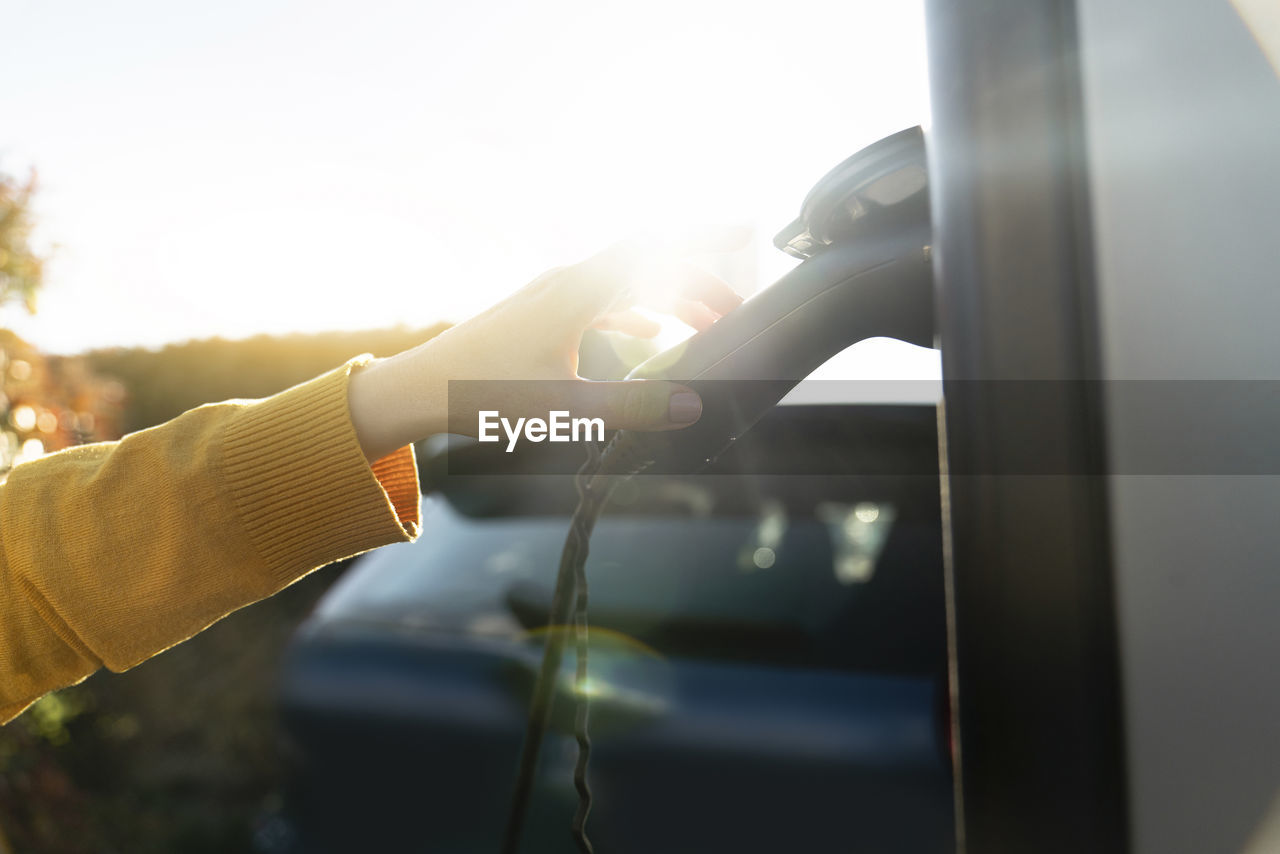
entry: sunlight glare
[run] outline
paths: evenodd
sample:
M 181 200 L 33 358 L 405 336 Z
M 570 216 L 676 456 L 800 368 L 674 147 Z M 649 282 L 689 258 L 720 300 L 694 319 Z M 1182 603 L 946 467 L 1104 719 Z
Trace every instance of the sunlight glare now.
M 198 28 L 178 14 L 118 15 L 81 1 L 30 6 L 23 24 L 32 34 L 7 46 L 7 62 L 24 70 L 25 85 L 0 91 L 0 114 L 7 116 L 6 169 L 41 168 L 37 242 L 60 247 L 49 266 L 40 316 L 12 313 L 6 323 L 44 349 L 67 353 L 110 344 L 153 346 L 185 338 L 412 325 L 464 319 L 553 266 L 568 264 L 633 233 L 670 233 L 690 224 L 737 223 L 754 228 L 752 243 L 722 276 L 746 296 L 796 263 L 771 246 L 772 235 L 795 217 L 806 192 L 821 175 L 864 144 L 922 120 L 927 111 L 922 11 L 916 3 L 819 1 L 800 12 L 776 4 L 661 0 L 640 7 L 562 0 L 532 6 L 497 0 L 493 27 L 476 28 L 465 10 L 377 2 L 316 5 L 291 0 L 270 15 L 239 3 L 216 8 Z M 67 48 L 51 64 L 37 46 L 56 35 Z M 66 20 L 84 16 L 83 31 L 66 32 Z

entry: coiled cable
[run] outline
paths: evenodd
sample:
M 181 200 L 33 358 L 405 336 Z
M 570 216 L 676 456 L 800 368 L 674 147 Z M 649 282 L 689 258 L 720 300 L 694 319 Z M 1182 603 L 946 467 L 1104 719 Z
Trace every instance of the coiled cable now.
M 590 757 L 588 675 L 588 589 L 585 566 L 589 551 L 589 541 L 598 518 L 618 482 L 644 469 L 650 463 L 643 449 L 645 444 L 628 438 L 637 435 L 620 430 L 602 452 L 594 442 L 587 442 L 587 458 L 574 477 L 579 498 L 562 551 L 548 622 L 548 632 L 538 676 L 534 686 L 517 775 L 502 842 L 501 854 L 517 854 L 533 789 L 540 750 L 549 722 L 564 650 L 566 627 L 573 609 L 576 662 L 574 693 L 576 707 L 574 727 L 578 750 L 573 779 L 580 800 L 570 830 L 581 854 L 592 854 L 593 848 L 584 830 L 591 805 L 591 792 L 585 775 Z

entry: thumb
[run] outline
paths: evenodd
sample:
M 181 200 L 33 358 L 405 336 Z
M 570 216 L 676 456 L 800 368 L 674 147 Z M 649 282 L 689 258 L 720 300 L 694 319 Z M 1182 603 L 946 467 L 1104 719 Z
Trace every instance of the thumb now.
M 657 380 L 630 380 L 612 382 L 580 381 L 574 391 L 574 411 L 588 413 L 604 419 L 606 430 L 622 429 L 647 431 L 679 429 L 691 425 L 699 419 L 702 411 L 702 400 L 696 392 L 682 384 Z

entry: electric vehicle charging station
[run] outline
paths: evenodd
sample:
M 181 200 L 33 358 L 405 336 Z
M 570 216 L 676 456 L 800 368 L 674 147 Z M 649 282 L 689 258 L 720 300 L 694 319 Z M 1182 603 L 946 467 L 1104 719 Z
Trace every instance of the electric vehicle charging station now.
M 1280 533 L 1274 523 L 1280 500 L 1276 461 L 1280 244 L 1273 237 L 1280 213 L 1280 57 L 1274 7 L 1256 3 L 931 2 L 927 6 L 933 122 L 930 147 L 941 344 L 944 364 L 951 646 L 958 746 L 957 829 L 960 849 L 972 852 L 1130 852 L 1280 851 L 1280 667 Z M 1035 414 L 996 406 L 980 392 L 999 381 L 1033 381 L 1049 393 Z M 1018 472 L 1029 453 L 1050 460 L 1050 476 Z

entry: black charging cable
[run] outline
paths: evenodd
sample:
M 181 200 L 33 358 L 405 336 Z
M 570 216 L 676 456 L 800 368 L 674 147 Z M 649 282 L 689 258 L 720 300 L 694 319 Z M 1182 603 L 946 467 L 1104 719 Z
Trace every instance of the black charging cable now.
M 549 722 L 562 662 L 571 609 L 575 638 L 576 669 L 573 695 L 576 703 L 574 727 L 578 750 L 573 779 L 580 800 L 571 825 L 573 840 L 582 854 L 594 852 L 585 830 L 592 795 L 585 775 L 592 747 L 589 735 L 588 656 L 588 587 L 585 570 L 590 538 L 600 514 L 617 483 L 649 464 L 635 453 L 642 446 L 628 440 L 625 430 L 615 435 L 603 452 L 592 442 L 587 443 L 587 459 L 574 477 L 579 498 L 563 548 L 549 615 L 547 637 L 532 699 L 514 790 L 503 836 L 501 854 L 518 854 L 522 834 L 535 781 L 538 758 Z

